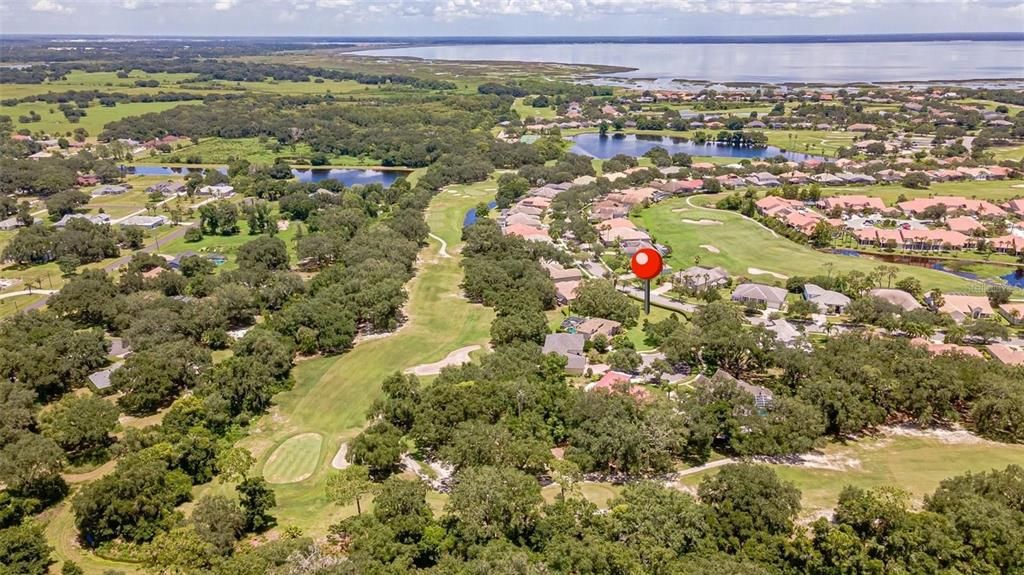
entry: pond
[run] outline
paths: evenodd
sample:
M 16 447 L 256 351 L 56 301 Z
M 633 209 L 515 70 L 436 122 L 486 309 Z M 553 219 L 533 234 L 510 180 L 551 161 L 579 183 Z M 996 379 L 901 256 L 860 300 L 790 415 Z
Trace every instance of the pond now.
M 346 186 L 378 184 L 388 187 L 401 177 L 408 175 L 409 171 L 401 170 L 383 170 L 348 168 L 306 168 L 302 169 L 292 169 L 292 174 L 302 183 L 313 183 L 325 180 L 334 180 L 340 182 Z M 175 167 L 148 165 L 136 165 L 132 166 L 121 166 L 123 173 L 147 176 L 180 176 L 196 171 L 205 171 L 200 167 Z M 226 167 L 215 168 L 222 173 L 226 173 Z
M 1006 281 L 1009 286 L 1024 289 L 1024 268 L 1018 268 L 1017 270 L 1001 277 Z
M 694 156 L 711 156 L 736 158 L 738 162 L 743 159 L 765 159 L 783 155 L 789 160 L 798 161 L 813 158 L 822 159 L 821 157 L 795 152 L 784 152 L 778 147 L 770 146 L 757 148 L 753 147 L 727 145 L 712 143 L 699 144 L 687 139 L 664 136 L 632 135 L 616 134 L 603 136 L 598 133 L 585 133 L 569 137 L 573 144 L 572 153 L 590 156 L 600 159 L 607 159 L 619 154 L 637 157 L 656 147 L 662 147 L 670 154 L 682 152 Z
M 467 227 L 474 224 L 477 221 L 476 208 L 472 208 L 466 212 L 464 219 L 463 227 Z M 488 207 L 493 210 L 497 205 L 495 201 L 488 202 Z

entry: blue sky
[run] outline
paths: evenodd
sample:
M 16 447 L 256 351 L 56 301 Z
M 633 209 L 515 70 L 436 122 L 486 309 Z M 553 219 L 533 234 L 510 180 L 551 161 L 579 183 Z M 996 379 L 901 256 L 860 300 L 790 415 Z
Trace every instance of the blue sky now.
M 0 0 L 0 33 L 187 35 L 415 35 L 419 36 L 454 35 L 744 35 L 960 32 L 1024 32 L 1024 0 L 516 0 Z

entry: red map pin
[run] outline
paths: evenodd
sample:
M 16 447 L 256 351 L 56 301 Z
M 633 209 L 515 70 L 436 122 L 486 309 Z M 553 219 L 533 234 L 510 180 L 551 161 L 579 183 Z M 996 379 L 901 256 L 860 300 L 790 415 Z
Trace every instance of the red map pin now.
M 634 274 L 640 279 L 649 280 L 656 278 L 662 272 L 663 266 L 663 262 L 661 254 L 656 250 L 649 248 L 642 248 L 633 255 L 631 261 L 631 268 Z

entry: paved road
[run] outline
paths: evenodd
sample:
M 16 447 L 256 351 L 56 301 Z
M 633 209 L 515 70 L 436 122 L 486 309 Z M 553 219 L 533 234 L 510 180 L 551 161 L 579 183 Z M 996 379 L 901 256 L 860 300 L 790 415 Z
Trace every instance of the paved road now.
M 149 253 L 155 253 L 160 245 L 165 245 L 169 242 L 183 237 L 191 226 L 182 224 L 167 234 L 157 239 L 154 243 L 144 247 L 138 252 Z M 136 252 L 134 252 L 120 257 L 103 267 L 103 270 L 109 273 L 115 271 L 122 266 L 128 263 Z
M 688 314 L 695 312 L 699 308 L 691 304 L 675 301 L 652 292 L 651 297 L 651 302 L 652 306 L 660 307 L 672 311 Z M 626 285 L 619 284 L 615 287 L 621 292 L 631 297 L 640 301 L 644 301 L 644 295 L 643 290 Z
M 57 290 L 36 289 L 32 291 L 26 290 L 11 292 L 0 294 L 0 299 L 4 299 L 14 297 L 25 295 L 34 295 L 38 294 L 45 295 L 50 295 L 55 294 Z

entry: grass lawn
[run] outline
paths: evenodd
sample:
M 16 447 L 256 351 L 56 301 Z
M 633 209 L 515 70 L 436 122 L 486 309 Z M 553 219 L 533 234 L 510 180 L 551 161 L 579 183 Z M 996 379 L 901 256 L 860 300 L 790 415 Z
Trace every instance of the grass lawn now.
M 333 458 L 341 443 L 356 435 L 364 422 L 367 410 L 378 396 L 382 379 L 393 372 L 416 365 L 440 360 L 453 350 L 472 344 L 487 344 L 493 313 L 490 309 L 469 303 L 460 296 L 458 286 L 462 278 L 458 249 L 464 212 L 494 196 L 496 184 L 491 180 L 479 184 L 453 187 L 433 198 L 426 218 L 433 233 L 445 240 L 452 258 L 438 257 L 438 243 L 434 240 L 423 250 L 417 275 L 409 286 L 408 321 L 398 332 L 386 337 L 362 342 L 343 355 L 302 361 L 295 367 L 295 388 L 277 396 L 270 414 L 256 421 L 252 433 L 239 444 L 251 450 L 258 461 L 256 472 L 275 471 L 276 464 L 267 466 L 268 459 L 278 446 L 299 433 L 320 433 L 323 437 L 323 447 L 313 476 L 299 483 L 274 485 L 279 507 L 274 511 L 282 525 L 297 525 L 312 535 L 322 535 L 330 524 L 346 514 L 354 513 L 354 506 L 341 508 L 330 505 L 324 494 L 324 483 Z
M 43 514 L 41 519 L 45 526 L 46 542 L 53 547 L 53 556 L 56 561 L 52 573 L 56 573 L 62 561 L 71 560 L 78 564 L 86 573 L 95 574 L 110 572 L 123 573 L 127 575 L 132 575 L 143 572 L 140 566 L 135 564 L 105 559 L 95 554 L 83 551 L 77 540 L 78 532 L 74 522 L 74 517 L 71 507 L 72 493 L 59 505 Z
M 804 512 L 832 509 L 843 487 L 850 485 L 866 488 L 894 485 L 907 490 L 919 504 L 923 496 L 934 491 L 943 479 L 963 474 L 969 471 L 977 472 L 1004 468 L 1010 464 L 1024 465 L 1024 446 L 990 442 L 979 439 L 968 443 L 945 442 L 933 436 L 913 437 L 890 435 L 869 438 L 843 445 L 834 443 L 823 449 L 824 462 L 836 468 L 832 469 L 804 466 L 772 465 L 782 479 L 793 482 L 803 493 Z M 716 470 L 684 477 L 683 485 L 695 486 L 704 478 Z
M 529 96 L 524 98 L 517 98 L 513 104 L 512 109 L 517 112 L 522 119 L 532 117 L 536 117 L 544 119 L 552 119 L 557 117 L 557 110 L 549 106 L 540 108 L 534 107 L 529 103 L 533 101 L 533 96 Z
M 137 163 L 166 165 L 168 156 L 175 155 L 182 159 L 197 154 L 205 164 L 227 164 L 231 158 L 244 158 L 255 164 L 273 164 L 277 158 L 293 159 L 298 158 L 310 158 L 314 153 L 307 143 L 301 143 L 294 146 L 282 146 L 278 151 L 273 150 L 274 141 L 260 142 L 258 138 L 240 138 L 236 139 L 209 138 L 201 140 L 199 144 L 181 147 L 168 154 L 157 154 L 138 161 Z M 330 159 L 330 166 L 376 166 L 380 164 L 379 160 L 369 157 L 337 156 Z
M 650 315 L 644 315 L 642 308 L 642 303 L 636 302 L 641 309 L 640 317 L 636 326 L 630 329 L 625 332 L 630 341 L 633 343 L 637 351 L 651 351 L 653 348 L 644 342 L 645 336 L 643 329 L 643 324 L 645 319 L 652 323 L 656 323 L 665 319 L 672 315 L 674 312 L 652 305 L 650 311 Z M 677 314 L 676 314 L 682 322 L 686 320 Z
M 826 264 L 832 265 L 834 272 L 859 270 L 868 273 L 883 263 L 863 258 L 825 254 L 771 233 L 754 222 L 744 219 L 736 213 L 693 207 L 682 198 L 665 201 L 643 211 L 637 219 L 639 225 L 647 229 L 657 241 L 669 245 L 673 251 L 666 261 L 675 269 L 684 269 L 692 264 L 696 255 L 701 257 L 701 265 L 722 266 L 732 274 L 745 276 L 755 281 L 780 284 L 783 281 L 764 274 L 754 274 L 748 270 L 754 268 L 789 276 L 800 275 L 809 276 L 827 272 Z M 926 290 L 936 286 L 947 292 L 968 291 L 980 288 L 978 284 L 947 273 L 914 266 L 901 266 L 901 275 L 917 276 Z M 715 225 L 683 224 L 683 220 L 709 220 L 722 223 Z M 721 253 L 712 253 L 700 245 L 712 245 Z
M 0 299 L 0 319 L 6 318 L 15 314 L 22 310 L 25 306 L 39 299 L 40 295 L 23 295 Z
M 201 101 L 185 101 L 181 102 L 154 102 L 118 104 L 112 107 L 104 107 L 95 102 L 90 107 L 85 109 L 86 115 L 80 119 L 78 123 L 71 123 L 58 108 L 57 104 L 53 105 L 43 102 L 22 103 L 12 107 L 0 107 L 0 114 L 9 115 L 15 125 L 15 129 L 26 128 L 34 133 L 40 131 L 56 136 L 69 134 L 79 127 L 84 128 L 92 138 L 97 136 L 106 124 L 127 117 L 162 111 L 182 105 L 201 105 Z M 39 122 L 22 123 L 17 119 L 21 116 L 28 115 L 31 110 L 42 116 Z
M 237 269 L 236 253 L 241 246 L 260 237 L 260 235 L 249 235 L 248 230 L 248 224 L 243 215 L 238 221 L 239 233 L 229 236 L 204 235 L 202 240 L 195 242 L 188 242 L 182 237 L 162 245 L 158 250 L 160 254 L 176 255 L 186 251 L 191 251 L 201 254 L 219 254 L 227 256 L 227 261 L 219 267 L 223 270 Z M 276 237 L 285 242 L 293 262 L 295 261 L 296 256 L 294 239 L 298 225 L 305 225 L 300 222 L 290 222 L 289 229 L 277 232 Z M 192 220 L 198 220 L 196 215 Z M 277 218 L 276 213 L 272 217 Z
M 1017 145 L 1019 146 L 999 147 L 994 147 L 989 149 L 993 154 L 996 160 L 1007 160 L 1020 161 L 1024 156 L 1024 145 Z
M 898 184 L 893 185 L 822 187 L 822 191 L 828 195 L 862 194 L 881 198 L 888 205 L 894 205 L 901 194 L 909 199 L 936 196 L 960 196 L 1000 203 L 1013 198 L 1024 196 L 1024 180 L 994 180 L 985 181 L 946 182 L 932 184 L 929 188 L 920 190 L 909 189 Z

